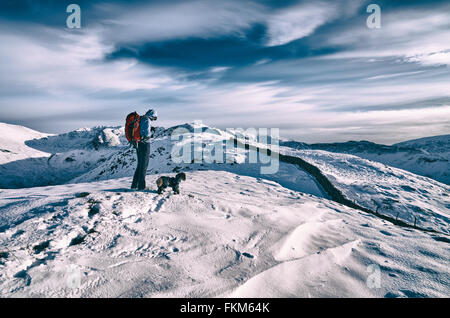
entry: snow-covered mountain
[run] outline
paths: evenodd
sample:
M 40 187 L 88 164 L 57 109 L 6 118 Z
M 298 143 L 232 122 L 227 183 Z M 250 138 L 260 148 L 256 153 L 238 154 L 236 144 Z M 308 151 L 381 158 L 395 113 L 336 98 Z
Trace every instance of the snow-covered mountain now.
M 0 148 L 18 154 L 17 160 L 10 154 L 0 167 L 0 296 L 48 296 L 124 297 L 163 296 L 201 297 L 212 296 L 260 297 L 322 296 L 397 297 L 448 296 L 450 283 L 449 256 L 450 187 L 432 179 L 349 154 L 309 149 L 294 149 L 284 144 L 276 150 L 281 154 L 277 174 L 262 174 L 261 170 L 271 157 L 255 147 L 263 147 L 251 138 L 196 124 L 187 124 L 167 129 L 158 128 L 152 141 L 152 152 L 147 179 L 152 191 L 128 191 L 135 166 L 135 150 L 127 146 L 121 127 L 99 127 L 58 135 L 44 135 L 24 129 L 21 138 L 1 140 Z M 193 146 L 192 151 L 208 153 L 214 145 L 234 143 L 234 139 L 249 144 L 250 148 L 227 148 L 223 154 L 224 162 L 216 160 L 176 163 L 173 149 L 181 143 Z M 172 175 L 180 171 L 187 173 L 187 180 L 182 183 L 180 196 L 169 192 L 157 195 L 155 181 L 160 175 Z M 255 154 L 260 163 L 248 163 Z M 177 127 L 185 130 L 175 134 Z
M 450 134 L 448 135 L 443 135 L 423 138 L 411 140 L 395 144 L 394 146 L 401 147 L 407 147 L 419 149 L 423 150 L 428 153 L 433 154 L 443 154 L 441 155 L 447 154 L 448 157 L 450 144 Z
M 28 147 L 25 143 L 29 140 L 37 140 L 49 136 L 48 134 L 44 134 L 22 126 L 0 123 L 0 164 L 2 165 L 9 162 L 25 159 L 45 156 L 45 153 L 32 147 Z
M 114 153 L 121 150 L 125 140 L 123 136 L 123 128 L 117 127 L 105 127 L 85 128 L 59 135 L 52 135 L 39 133 L 24 127 L 0 123 L 0 132 L 2 136 L 0 140 L 0 169 L 2 176 L 0 180 L 0 188 L 17 188 L 60 184 L 68 182 L 78 176 L 91 170 Z
M 330 152 L 352 154 L 367 159 L 385 164 L 394 167 L 400 168 L 420 175 L 429 177 L 449 185 L 450 183 L 450 135 L 438 136 L 423 138 L 399 143 L 389 146 L 366 141 L 352 141 L 341 143 L 327 143 L 309 144 L 285 139 L 279 143 L 284 146 L 296 149 L 323 150 Z

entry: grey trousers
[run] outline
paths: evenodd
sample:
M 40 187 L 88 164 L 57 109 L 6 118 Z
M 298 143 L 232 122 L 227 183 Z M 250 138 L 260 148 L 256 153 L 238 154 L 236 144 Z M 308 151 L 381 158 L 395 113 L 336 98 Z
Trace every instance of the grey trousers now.
M 142 190 L 146 188 L 146 183 L 145 179 L 149 162 L 150 154 L 150 143 L 146 142 L 139 142 L 137 148 L 137 165 L 132 184 L 131 188 L 137 188 L 138 190 Z

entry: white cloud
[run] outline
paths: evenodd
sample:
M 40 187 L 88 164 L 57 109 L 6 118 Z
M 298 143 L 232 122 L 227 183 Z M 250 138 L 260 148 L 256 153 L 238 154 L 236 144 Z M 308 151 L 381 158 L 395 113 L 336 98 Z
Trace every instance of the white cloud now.
M 210 68 L 210 72 L 215 73 L 224 72 L 230 69 L 232 67 L 226 67 L 216 66 L 218 67 L 214 67 Z
M 399 77 L 402 77 L 411 75 L 420 74 L 426 72 L 423 70 L 421 71 L 404 72 L 398 73 L 386 74 L 368 77 L 367 80 L 381 80 Z
M 327 45 L 336 45 L 349 47 L 344 51 L 323 58 L 375 58 L 392 57 L 396 56 L 408 62 L 419 62 L 425 65 L 449 65 L 450 39 L 450 6 L 445 6 L 431 10 L 404 10 L 391 12 L 386 10 L 382 12 L 382 25 L 380 29 L 370 29 L 362 25 L 357 29 L 353 26 L 341 31 L 332 32 L 327 39 Z
M 9 45 L 2 45 L 0 49 L 1 62 L 0 71 L 4 74 L 11 74 L 8 78 L 2 77 L 1 81 L 7 81 L 9 85 L 20 84 L 31 85 L 50 92 L 55 92 L 59 91 L 67 93 L 74 90 L 89 92 L 105 89 L 111 89 L 121 91 L 156 88 L 175 81 L 169 74 L 162 69 L 145 65 L 140 65 L 133 59 L 106 62 L 102 60 L 107 53 L 111 52 L 112 48 L 103 44 L 96 33 L 71 33 L 64 31 L 56 32 L 50 29 L 41 29 L 41 32 L 51 32 L 55 37 L 55 42 L 48 42 L 33 39 L 32 35 L 11 34 L 0 32 L 0 41 Z
M 194 1 L 165 4 L 149 4 L 124 10 L 118 6 L 107 4 L 98 5 L 97 10 L 107 17 L 103 21 L 105 38 L 114 43 L 135 43 L 144 41 L 149 42 L 193 37 L 202 38 L 211 38 L 220 35 L 233 35 L 244 36 L 243 32 L 257 23 L 267 24 L 267 46 L 281 45 L 310 35 L 320 26 L 340 16 L 354 12 L 361 6 L 353 1 L 344 0 L 333 2 L 316 1 L 310 4 L 301 4 L 278 11 L 273 12 L 263 5 L 256 2 L 233 0 L 211 0 L 207 1 L 195 0 Z
M 181 2 L 161 5 L 156 3 L 124 10 L 120 7 L 116 7 L 112 5 L 103 5 L 96 7 L 111 18 L 104 20 L 106 26 L 104 30 L 107 38 L 114 42 L 121 42 L 132 43 L 142 41 L 148 42 L 192 37 L 207 38 L 213 37 L 219 34 L 223 35 L 232 34 L 238 35 L 254 23 L 264 19 L 266 8 L 256 3 L 233 0 L 222 1 L 218 0 L 203 1 L 197 0 L 188 2 Z
M 272 46 L 282 45 L 307 36 L 313 33 L 315 29 L 336 16 L 337 12 L 336 6 L 329 3 L 316 2 L 313 4 L 303 4 L 293 7 L 287 8 L 269 17 L 267 23 L 268 30 L 267 33 L 268 38 L 267 45 Z
M 0 31 L 0 42 L 9 44 L 0 46 L 0 73 L 9 75 L 0 77 L 0 89 L 3 95 L 0 101 L 0 117 L 24 120 L 28 118 L 66 114 L 96 112 L 103 109 L 107 112 L 111 112 L 115 109 L 142 104 L 142 95 L 130 93 L 142 91 L 152 92 L 157 90 L 159 94 L 170 96 L 176 91 L 194 85 L 183 80 L 182 76 L 166 69 L 139 63 L 133 59 L 105 61 L 104 56 L 110 52 L 112 48 L 104 44 L 96 32 L 74 32 L 42 28 L 38 31 L 40 35 L 47 34 L 45 40 L 24 28 L 25 32 L 4 30 Z M 118 99 L 114 97 L 128 94 L 126 98 Z
M 303 141 L 314 141 L 329 142 L 331 138 L 335 141 L 362 140 L 369 140 L 381 143 L 391 144 L 405 140 L 448 133 L 449 128 L 450 106 L 416 109 L 372 111 L 366 112 L 340 112 L 323 114 L 321 113 L 306 115 L 309 120 L 301 123 L 295 128 L 285 130 L 286 136 L 292 136 Z M 320 122 L 322 124 L 314 126 L 308 123 Z
M 424 65 L 446 65 L 450 66 L 450 51 L 441 51 L 443 52 L 439 52 L 427 54 L 423 54 L 410 57 L 410 58 L 407 59 L 412 62 L 417 62 Z
M 314 33 L 317 28 L 338 18 L 343 18 L 351 16 L 359 10 L 362 4 L 361 2 L 350 0 L 324 1 L 319 0 L 308 3 L 304 3 L 283 9 L 273 14 L 269 14 L 266 19 L 266 24 L 268 29 L 266 46 L 274 46 L 283 45 L 296 40 L 306 37 Z
M 432 107 L 400 109 L 388 109 L 380 110 L 374 107 L 369 110 L 346 110 L 340 106 L 348 102 L 370 104 L 379 102 L 384 103 L 390 100 L 389 94 L 401 91 L 400 87 L 379 89 L 375 87 L 371 89 L 362 90 L 350 87 L 338 94 L 338 88 L 328 90 L 318 87 L 294 90 L 286 87 L 281 87 L 275 82 L 248 84 L 237 86 L 230 85 L 222 87 L 206 88 L 190 96 L 185 96 L 185 106 L 189 108 L 189 112 L 184 114 L 183 121 L 192 121 L 200 118 L 207 124 L 223 128 L 232 127 L 255 127 L 280 128 L 282 137 L 289 137 L 308 142 L 323 142 L 355 140 L 369 140 L 385 143 L 393 143 L 417 137 L 442 134 L 448 132 L 449 127 L 450 105 Z M 408 101 L 407 91 L 401 96 L 396 96 L 395 100 Z M 414 85 L 413 90 L 427 90 L 432 84 L 420 87 Z M 337 108 L 326 108 L 334 104 Z

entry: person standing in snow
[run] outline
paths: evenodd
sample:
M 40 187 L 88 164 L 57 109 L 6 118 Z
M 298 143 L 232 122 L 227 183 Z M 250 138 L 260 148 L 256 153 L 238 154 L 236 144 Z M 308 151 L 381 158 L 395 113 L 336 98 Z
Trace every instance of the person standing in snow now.
M 150 156 L 150 139 L 152 135 L 153 127 L 151 127 L 150 122 L 157 120 L 157 114 L 156 110 L 150 109 L 144 115 L 140 117 L 139 129 L 140 135 L 140 140 L 136 143 L 135 147 L 137 151 L 137 165 L 135 173 L 132 182 L 131 189 L 143 190 L 146 189 L 146 183 L 145 179 L 149 162 Z

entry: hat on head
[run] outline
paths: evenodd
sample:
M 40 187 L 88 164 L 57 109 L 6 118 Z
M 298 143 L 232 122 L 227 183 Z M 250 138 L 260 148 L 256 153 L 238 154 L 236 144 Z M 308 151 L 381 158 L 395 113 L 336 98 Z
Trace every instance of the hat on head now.
M 145 114 L 145 116 L 147 116 L 152 119 L 156 119 L 157 117 L 157 111 L 153 109 L 149 109 Z

